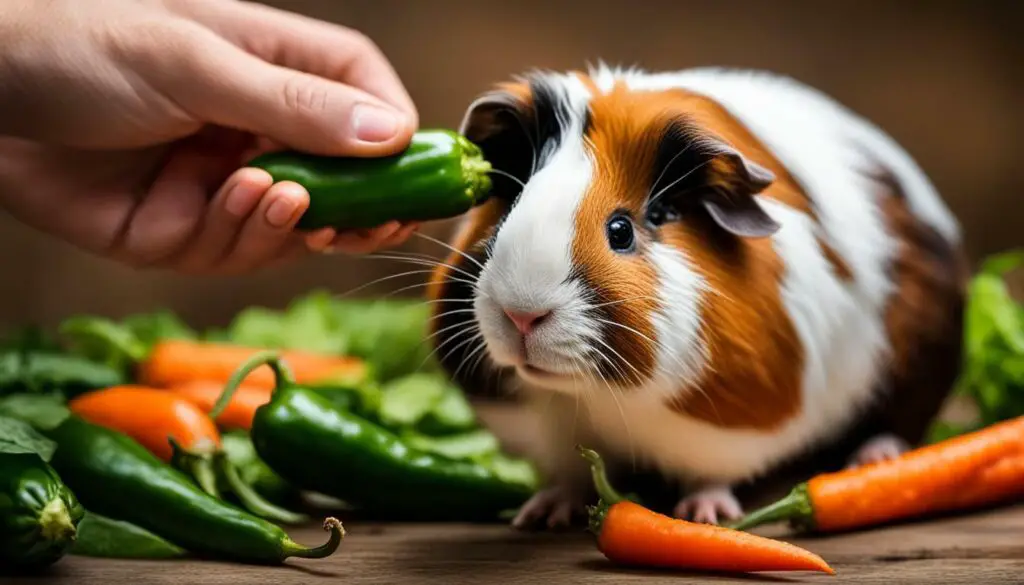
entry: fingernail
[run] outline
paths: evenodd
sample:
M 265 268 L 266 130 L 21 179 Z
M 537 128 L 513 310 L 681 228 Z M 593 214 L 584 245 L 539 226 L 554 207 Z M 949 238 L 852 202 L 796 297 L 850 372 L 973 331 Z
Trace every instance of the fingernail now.
M 361 141 L 370 142 L 384 142 L 392 138 L 399 130 L 399 120 L 394 112 L 369 104 L 357 104 L 353 111 L 353 125 L 356 137 Z
M 280 197 L 271 204 L 266 213 L 266 219 L 273 227 L 281 227 L 285 225 L 289 222 L 296 211 L 298 206 L 297 202 L 288 197 Z
M 258 190 L 243 184 L 238 184 L 229 193 L 224 203 L 224 207 L 227 212 L 235 216 L 240 217 L 244 216 L 250 213 L 259 198 Z

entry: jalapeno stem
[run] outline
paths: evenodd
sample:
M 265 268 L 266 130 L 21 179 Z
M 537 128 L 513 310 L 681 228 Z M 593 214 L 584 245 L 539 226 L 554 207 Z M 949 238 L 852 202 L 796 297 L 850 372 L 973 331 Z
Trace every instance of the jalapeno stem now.
M 219 470 L 235 495 L 239 498 L 248 510 L 267 519 L 290 524 L 296 524 L 307 519 L 306 515 L 289 511 L 267 501 L 262 497 L 248 484 L 241 479 L 233 463 L 222 453 L 218 453 L 215 458 Z
M 337 549 L 345 535 L 345 531 L 341 522 L 337 518 L 329 517 L 324 520 L 323 526 L 324 530 L 331 530 L 331 536 L 328 542 L 320 546 L 313 548 L 307 548 L 295 542 L 289 538 L 285 538 L 282 544 L 282 550 L 284 558 L 290 557 L 309 558 L 313 559 L 326 557 L 332 554 Z
M 271 368 L 275 377 L 274 394 L 282 388 L 294 385 L 295 379 L 290 369 L 282 360 L 278 351 L 269 350 L 258 352 L 247 359 L 237 368 L 229 379 L 218 399 L 209 413 L 210 418 L 216 420 L 227 406 L 236 390 L 250 373 L 257 368 L 265 365 Z
M 188 473 L 202 490 L 211 496 L 219 498 L 220 494 L 216 482 L 216 477 L 212 462 L 208 454 L 191 451 L 181 446 L 172 436 L 168 436 L 168 441 L 172 449 L 171 461 L 174 466 Z
M 582 455 L 591 465 L 591 471 L 596 490 L 599 497 L 603 502 L 609 506 L 622 501 L 626 500 L 610 483 L 607 477 L 604 461 L 596 451 L 577 445 L 577 449 Z

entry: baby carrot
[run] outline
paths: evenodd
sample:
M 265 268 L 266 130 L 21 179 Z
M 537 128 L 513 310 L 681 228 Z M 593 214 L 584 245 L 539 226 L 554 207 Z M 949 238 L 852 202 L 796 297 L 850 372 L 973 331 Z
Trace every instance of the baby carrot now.
M 198 379 L 210 380 L 226 383 L 239 366 L 261 350 L 256 348 L 220 343 L 189 340 L 169 339 L 156 343 L 147 357 L 138 365 L 136 374 L 138 382 L 149 386 L 164 387 Z M 280 352 L 292 367 L 298 383 L 309 384 L 342 378 L 348 380 L 359 380 L 366 375 L 366 366 L 363 361 L 353 357 L 322 354 L 295 350 Z M 274 386 L 274 377 L 270 367 L 262 367 L 254 371 L 246 380 L 247 385 L 261 386 L 271 390 Z
M 590 508 L 590 530 L 596 535 L 598 548 L 606 558 L 615 563 L 663 568 L 740 572 L 809 570 L 834 574 L 834 570 L 819 556 L 792 544 L 719 526 L 690 522 L 657 513 L 626 499 L 615 491 L 609 484 L 601 457 L 592 450 L 577 447 L 590 463 L 599 500 L 598 505 Z
M 258 385 L 242 384 L 222 411 L 218 415 L 214 421 L 222 428 L 233 429 L 250 430 L 255 410 L 270 400 L 272 389 Z M 205 413 L 210 413 L 224 389 L 225 383 L 213 380 L 196 379 L 171 386 L 167 389 L 196 405 Z
M 68 402 L 69 410 L 86 421 L 122 433 L 136 441 L 148 450 L 173 466 L 187 471 L 204 492 L 219 498 L 218 477 L 222 479 L 247 509 L 265 518 L 288 523 L 297 523 L 306 517 L 276 506 L 261 497 L 238 477 L 237 469 L 230 463 L 222 449 L 220 434 L 213 420 L 197 406 L 184 398 L 166 390 L 138 385 L 122 385 L 82 394 Z
M 988 484 L 977 483 L 985 471 L 1005 458 L 1016 460 L 1024 454 L 1024 416 L 994 424 L 982 429 L 909 451 L 896 459 L 819 475 L 797 486 L 785 497 L 748 515 L 731 526 L 743 530 L 766 523 L 785 520 L 799 528 L 824 532 L 847 530 L 916 517 L 935 512 L 962 509 L 997 502 L 1022 490 L 1007 489 L 1015 482 L 1024 486 L 1024 466 L 1012 464 L 1000 467 Z

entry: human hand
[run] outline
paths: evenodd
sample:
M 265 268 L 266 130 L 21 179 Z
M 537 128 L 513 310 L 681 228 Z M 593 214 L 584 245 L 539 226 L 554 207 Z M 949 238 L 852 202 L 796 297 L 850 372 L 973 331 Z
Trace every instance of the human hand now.
M 369 231 L 338 234 L 329 229 L 303 234 L 293 229 L 308 205 L 308 194 L 296 183 L 275 184 L 264 170 L 240 167 L 254 155 L 281 146 L 330 155 L 383 156 L 405 148 L 418 124 L 416 109 L 392 68 L 374 44 L 356 31 L 259 5 L 232 0 L 108 0 L 94 3 L 54 0 L 10 3 L 0 9 L 0 79 L 0 133 L 12 137 L 0 139 L 0 203 L 18 219 L 90 251 L 139 267 L 163 267 L 191 273 L 242 273 L 308 252 L 334 249 L 353 254 L 402 243 L 417 226 L 390 224 Z

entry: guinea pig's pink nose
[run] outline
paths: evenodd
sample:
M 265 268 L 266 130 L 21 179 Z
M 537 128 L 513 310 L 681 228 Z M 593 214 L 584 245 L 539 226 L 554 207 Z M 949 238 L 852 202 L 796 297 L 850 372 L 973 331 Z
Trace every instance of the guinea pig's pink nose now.
M 518 311 L 505 308 L 504 313 L 508 318 L 523 335 L 530 333 L 542 320 L 550 314 L 550 311 Z

